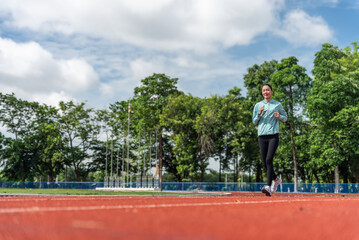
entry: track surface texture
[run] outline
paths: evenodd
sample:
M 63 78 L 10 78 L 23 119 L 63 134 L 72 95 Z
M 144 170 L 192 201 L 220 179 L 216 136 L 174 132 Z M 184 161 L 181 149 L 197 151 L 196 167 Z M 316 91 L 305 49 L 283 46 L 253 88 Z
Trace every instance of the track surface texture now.
M 359 239 L 358 225 L 359 221 L 359 195 L 287 194 L 278 193 L 271 197 L 267 197 L 260 193 L 233 193 L 228 196 L 185 196 L 179 197 L 167 196 L 163 197 L 111 196 L 0 196 L 0 239 L 76 239 L 80 240 L 99 239 L 197 239 L 277 239 Z

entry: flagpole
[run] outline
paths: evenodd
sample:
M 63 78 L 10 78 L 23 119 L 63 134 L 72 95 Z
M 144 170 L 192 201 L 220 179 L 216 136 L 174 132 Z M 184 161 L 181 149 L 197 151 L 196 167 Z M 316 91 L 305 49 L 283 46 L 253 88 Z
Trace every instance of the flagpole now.
M 131 105 L 129 101 L 128 108 L 128 121 L 127 138 L 127 166 L 126 172 L 127 176 L 126 177 L 127 183 L 129 183 L 129 133 L 130 121 Z

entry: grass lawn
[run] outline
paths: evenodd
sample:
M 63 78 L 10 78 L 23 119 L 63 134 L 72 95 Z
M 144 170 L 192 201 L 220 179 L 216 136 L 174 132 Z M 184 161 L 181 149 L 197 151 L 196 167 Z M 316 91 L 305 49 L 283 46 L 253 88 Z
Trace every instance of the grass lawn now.
M 172 192 L 158 192 L 154 191 L 142 192 L 138 192 L 132 191 L 134 192 L 126 191 L 122 192 L 116 191 L 104 191 L 92 189 L 29 189 L 9 188 L 0 188 L 0 194 L 33 194 L 56 195 L 145 195 L 151 195 L 149 196 L 158 195 L 185 195 L 192 194 L 194 193 Z

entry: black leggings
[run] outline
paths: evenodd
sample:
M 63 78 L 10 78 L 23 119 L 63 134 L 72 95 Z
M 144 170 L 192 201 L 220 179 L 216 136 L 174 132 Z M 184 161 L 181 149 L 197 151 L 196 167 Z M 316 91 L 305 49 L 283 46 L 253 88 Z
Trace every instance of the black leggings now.
M 267 185 L 271 186 L 272 182 L 273 179 L 274 181 L 277 177 L 274 171 L 273 166 L 273 158 L 277 149 L 279 142 L 279 137 L 278 133 L 273 135 L 265 135 L 259 136 L 258 141 L 259 139 L 259 145 L 261 153 L 261 157 L 264 164 L 265 168 L 267 171 Z

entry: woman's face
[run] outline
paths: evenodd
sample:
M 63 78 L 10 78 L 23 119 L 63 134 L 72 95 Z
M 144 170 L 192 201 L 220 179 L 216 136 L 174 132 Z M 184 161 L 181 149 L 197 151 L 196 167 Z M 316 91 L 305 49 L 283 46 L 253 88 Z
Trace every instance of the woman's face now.
M 269 86 L 268 85 L 264 85 L 262 88 L 262 94 L 265 100 L 266 99 L 271 99 L 271 97 L 273 93 L 273 92 Z

